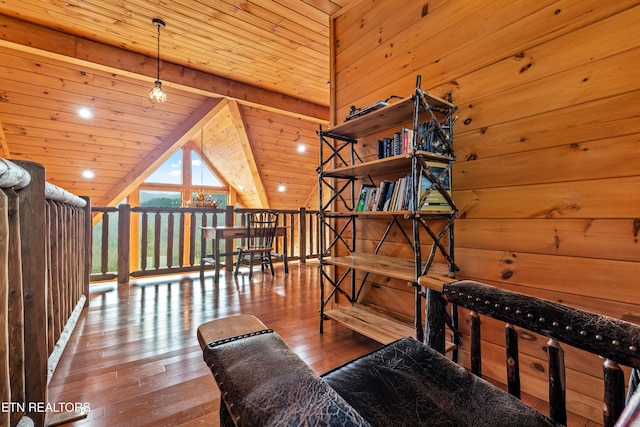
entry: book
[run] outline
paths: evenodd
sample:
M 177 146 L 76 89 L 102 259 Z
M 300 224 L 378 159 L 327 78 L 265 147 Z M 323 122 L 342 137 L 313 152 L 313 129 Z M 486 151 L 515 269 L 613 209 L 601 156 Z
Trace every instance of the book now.
M 388 181 L 388 184 L 384 197 L 383 205 L 381 210 L 386 211 L 390 210 L 389 208 L 390 202 L 392 197 L 396 182 L 392 181 Z
M 356 208 L 356 212 L 366 211 L 369 203 L 369 198 L 371 197 L 371 193 L 375 186 L 371 184 L 362 184 L 360 190 L 357 201 Z
M 451 196 L 451 169 L 449 164 L 437 162 L 427 162 L 428 172 L 425 171 L 421 174 L 420 183 L 418 210 L 425 212 L 428 211 L 435 212 L 440 211 L 447 212 L 451 212 L 452 208 L 438 186 L 434 183 L 434 179 L 440 181 L 448 195 Z

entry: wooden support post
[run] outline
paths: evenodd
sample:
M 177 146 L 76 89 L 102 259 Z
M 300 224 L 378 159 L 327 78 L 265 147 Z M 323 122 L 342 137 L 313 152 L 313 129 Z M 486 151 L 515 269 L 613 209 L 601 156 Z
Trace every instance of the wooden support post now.
M 90 277 L 92 269 L 91 260 L 92 234 L 91 201 L 89 197 L 83 196 L 82 199 L 84 199 L 86 203 L 85 207 L 83 208 L 84 212 L 83 221 L 82 225 L 84 229 L 84 267 L 82 283 L 83 293 L 89 299 L 89 293 Z
M 9 358 L 10 362 L 9 370 L 11 389 L 11 397 L 10 401 L 24 404 L 25 400 L 24 343 L 24 311 L 21 246 L 19 216 L 19 197 L 13 189 L 6 189 L 9 213 L 8 219 L 9 233 L 9 259 L 13 261 L 9 264 L 8 275 L 8 311 L 9 333 Z M 11 425 L 16 425 L 23 416 L 23 412 L 11 412 Z
M 521 387 L 519 371 L 519 362 L 518 337 L 517 332 L 512 324 L 507 323 L 505 326 L 506 340 L 506 360 L 507 378 L 508 392 L 517 398 L 521 398 Z
M 566 414 L 566 384 L 565 377 L 564 354 L 559 342 L 554 339 L 550 339 L 547 343 L 547 349 L 549 365 L 549 393 L 550 417 L 555 421 L 566 426 L 567 415 Z
M 27 415 L 33 420 L 35 425 L 45 425 L 46 412 L 37 410 L 47 403 L 47 319 L 46 254 L 44 245 L 45 227 L 45 170 L 43 166 L 36 163 L 24 161 L 14 162 L 27 171 L 31 178 L 30 184 L 18 192 L 20 207 L 20 222 L 22 266 L 24 298 L 24 339 L 29 351 L 25 350 L 25 394 L 27 405 Z
M 10 368 L 9 333 L 8 296 L 8 264 L 9 240 L 7 237 L 9 233 L 8 210 L 7 198 L 3 191 L 0 190 L 0 237 L 0 278 L 0 402 L 11 402 L 11 385 L 9 379 L 10 375 L 9 366 Z M 0 411 L 0 426 L 10 426 L 10 411 Z
M 425 340 L 426 340 L 425 344 L 437 351 L 443 354 L 445 353 L 445 330 L 446 302 L 440 293 L 431 289 L 426 289 L 425 318 L 426 323 Z
M 131 206 L 128 204 L 122 204 L 119 206 L 118 225 L 118 283 L 125 283 L 129 281 L 130 271 L 130 243 L 129 245 L 130 237 Z
M 472 310 L 469 314 L 469 318 L 471 329 L 471 341 L 470 345 L 471 371 L 479 377 L 482 377 L 481 352 L 481 340 L 480 319 L 478 313 Z
M 625 405 L 625 385 L 624 374 L 618 363 L 607 358 L 603 364 L 604 378 L 604 383 L 603 418 L 605 427 L 613 427 L 624 409 Z

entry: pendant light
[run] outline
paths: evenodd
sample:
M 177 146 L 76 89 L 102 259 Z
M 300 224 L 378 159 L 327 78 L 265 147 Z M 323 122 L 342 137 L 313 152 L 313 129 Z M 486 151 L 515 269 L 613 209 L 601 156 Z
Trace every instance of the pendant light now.
M 162 83 L 160 80 L 160 30 L 166 27 L 164 20 L 155 17 L 152 21 L 153 25 L 157 27 L 157 78 L 154 85 L 149 94 L 151 100 L 157 102 L 166 102 L 166 94 L 162 88 Z

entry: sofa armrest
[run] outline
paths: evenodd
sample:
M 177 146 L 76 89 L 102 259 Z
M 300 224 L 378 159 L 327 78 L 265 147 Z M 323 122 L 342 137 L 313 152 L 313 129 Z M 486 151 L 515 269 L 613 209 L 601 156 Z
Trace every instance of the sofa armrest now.
M 370 425 L 293 352 L 274 331 L 266 329 L 212 342 L 204 346 L 203 355 L 220 389 L 223 401 L 230 417 L 236 425 L 269 426 L 330 425 L 335 426 L 366 426 Z

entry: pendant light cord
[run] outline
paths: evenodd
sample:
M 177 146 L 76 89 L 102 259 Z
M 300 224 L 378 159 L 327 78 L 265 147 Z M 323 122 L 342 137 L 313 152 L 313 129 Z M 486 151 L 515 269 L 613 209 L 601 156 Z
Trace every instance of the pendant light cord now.
M 160 78 L 160 35 L 161 25 L 157 25 L 157 79 L 159 82 Z

